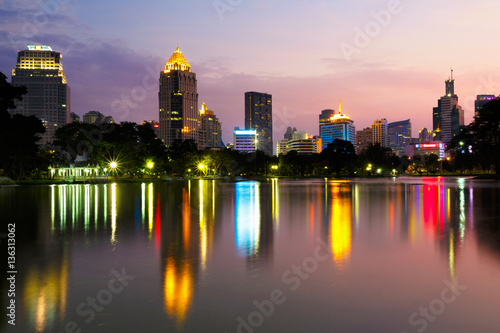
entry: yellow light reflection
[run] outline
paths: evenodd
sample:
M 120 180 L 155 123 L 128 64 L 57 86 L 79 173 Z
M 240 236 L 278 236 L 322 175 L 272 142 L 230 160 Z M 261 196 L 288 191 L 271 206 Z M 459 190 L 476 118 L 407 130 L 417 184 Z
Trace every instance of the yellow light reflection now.
M 451 281 L 454 285 L 456 282 L 456 262 L 455 257 L 454 230 L 450 228 L 449 237 L 449 266 L 450 276 L 452 281 Z
M 145 183 L 142 183 L 141 186 L 141 226 L 145 221 L 145 210 L 146 192 L 146 187 Z
M 27 272 L 25 282 L 25 286 L 22 292 L 23 303 L 28 317 L 33 324 L 36 332 L 41 332 L 50 331 L 59 325 L 61 320 L 65 318 L 68 278 L 68 268 L 66 259 L 61 259 L 61 264 L 60 266 L 53 262 L 50 264 L 42 267 L 32 266 Z
M 183 192 L 182 211 L 182 233 L 184 248 L 185 251 L 188 251 L 190 243 L 190 222 L 191 224 L 190 217 L 190 199 L 188 193 L 185 188 L 183 188 Z
M 89 227 L 90 213 L 90 185 L 86 184 L 85 186 L 84 184 L 84 229 L 85 235 L 87 235 Z
M 200 239 L 200 257 L 202 270 L 203 272 L 206 270 L 207 252 L 207 227 L 205 222 L 204 213 L 204 197 L 205 193 L 204 184 L 205 180 L 199 180 L 199 217 Z
M 98 193 L 99 189 L 98 185 L 94 185 L 94 206 L 94 227 L 96 232 L 98 228 L 98 206 L 99 208 Z
M 50 186 L 51 190 L 51 233 L 52 235 L 55 227 L 55 185 L 52 185 Z
M 67 186 L 65 185 L 60 185 L 59 188 L 59 208 L 60 220 L 61 230 L 59 231 L 63 232 L 65 231 L 66 223 L 67 204 L 66 199 L 67 201 L 66 190 Z
M 191 306 L 194 292 L 194 280 L 190 264 L 186 260 L 177 267 L 173 258 L 167 258 L 164 273 L 164 304 L 167 314 L 172 318 L 176 320 L 176 324 L 180 328 L 183 324 L 186 318 L 188 312 Z
M 111 184 L 111 243 L 114 245 L 116 242 L 116 219 L 117 215 L 116 204 L 116 183 L 112 183 L 114 184 Z
M 103 194 L 104 202 L 103 207 L 104 225 L 104 229 L 108 228 L 107 227 L 107 217 L 108 219 L 107 213 L 108 203 L 107 205 L 108 200 L 107 189 L 107 184 L 105 184 L 104 187 L 104 196 Z
M 279 194 L 278 179 L 273 177 L 272 182 L 272 214 L 274 226 L 276 231 L 280 230 L 279 229 Z
M 333 255 L 333 259 L 336 265 L 339 269 L 343 269 L 344 265 L 349 261 L 351 248 L 351 205 L 349 201 L 349 197 L 342 198 L 340 191 L 341 191 L 341 186 L 337 183 L 333 183 L 331 186 L 331 218 L 330 222 L 331 242 L 331 246 Z

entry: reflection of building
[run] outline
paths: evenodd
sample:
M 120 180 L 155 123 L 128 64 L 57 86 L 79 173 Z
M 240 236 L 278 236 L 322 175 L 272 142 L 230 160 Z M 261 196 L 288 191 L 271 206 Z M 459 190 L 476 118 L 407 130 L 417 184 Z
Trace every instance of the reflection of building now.
M 245 92 L 245 129 L 256 130 L 258 138 L 257 150 L 261 150 L 269 156 L 273 156 L 273 145 L 272 122 L 272 96 L 268 94 L 256 92 Z
M 339 183 L 329 184 L 329 191 L 331 196 L 330 209 L 330 239 L 333 257 L 335 263 L 339 269 L 342 269 L 346 263 L 350 261 L 351 243 L 352 238 L 351 231 L 351 206 L 350 187 L 346 187 L 346 192 L 344 193 L 344 187 Z
M 198 110 L 198 99 L 196 74 L 191 72 L 191 68 L 178 46 L 166 64 L 164 69 L 160 74 L 159 105 L 160 138 L 168 147 L 177 139 L 181 140 L 192 139 L 199 145 L 200 116 Z
M 17 86 L 23 86 L 27 87 L 27 92 L 21 101 L 15 101 L 16 109 L 9 111 L 13 114 L 21 114 L 25 116 L 33 115 L 40 119 L 47 131 L 41 135 L 41 144 L 51 142 L 54 138 L 55 131 L 59 128 L 70 122 L 70 89 L 67 84 L 66 75 L 63 69 L 61 52 L 53 52 L 50 46 L 40 45 L 28 45 L 28 50 L 18 51 L 16 67 L 12 72 L 12 85 Z
M 464 111 L 460 105 L 458 105 L 458 97 L 454 92 L 454 88 L 453 69 L 451 72 L 451 77 L 445 81 L 446 91 L 446 95 L 441 97 L 438 101 L 438 106 L 433 109 L 433 130 L 436 134 L 436 141 L 441 141 L 447 144 L 454 136 L 459 134 L 463 125 L 464 127 Z
M 475 101 L 475 116 L 477 116 L 482 107 L 493 100 L 497 99 L 496 98 L 496 96 L 492 95 L 477 95 L 477 99 Z
M 254 130 L 240 130 L 239 128 L 235 128 L 234 133 L 234 149 L 239 151 L 243 151 L 249 153 L 255 152 L 258 140 L 257 136 L 257 132 Z
M 354 121 L 350 119 L 347 115 L 342 113 L 341 109 L 341 105 L 339 101 L 339 112 L 334 114 L 327 120 L 321 118 L 324 114 L 320 115 L 320 129 L 321 145 L 323 151 L 328 145 L 330 143 L 337 139 L 349 141 L 354 145 L 356 144 L 356 135 L 354 124 L 353 126 Z
M 406 154 L 406 148 L 411 142 L 411 124 L 410 119 L 407 120 L 389 123 L 387 127 L 388 131 L 389 147 L 395 152 L 397 156 L 402 156 Z

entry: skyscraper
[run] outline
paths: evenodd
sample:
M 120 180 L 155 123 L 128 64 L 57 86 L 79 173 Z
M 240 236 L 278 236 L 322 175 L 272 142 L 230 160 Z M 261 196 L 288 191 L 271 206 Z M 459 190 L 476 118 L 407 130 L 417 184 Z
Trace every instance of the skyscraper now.
M 201 125 L 201 132 L 203 145 L 205 148 L 210 147 L 222 147 L 222 134 L 221 125 L 213 110 L 208 110 L 206 104 L 202 102 L 202 107 L 200 111 Z
M 50 46 L 42 45 L 28 45 L 28 49 L 18 52 L 16 67 L 12 72 L 12 85 L 17 86 L 27 86 L 27 94 L 23 95 L 23 100 L 14 102 L 17 108 L 10 111 L 13 114 L 21 114 L 25 116 L 33 115 L 40 119 L 47 131 L 41 136 L 40 143 L 44 144 L 53 141 L 55 132 L 60 127 L 70 122 L 70 89 L 67 83 L 66 75 L 63 69 L 61 52 L 54 52 Z
M 406 154 L 406 150 L 407 146 L 411 143 L 411 124 L 410 119 L 407 120 L 389 123 L 387 127 L 388 129 L 388 135 L 389 147 L 395 152 L 397 156 L 402 156 Z
M 359 131 L 356 131 L 356 153 L 358 154 L 360 153 L 372 143 L 372 127 L 368 127 L 364 129 Z
M 332 115 L 328 120 L 324 120 L 320 124 L 320 128 L 321 146 L 323 151 L 328 145 L 330 143 L 337 139 L 349 141 L 354 145 L 356 144 L 356 134 L 354 124 L 353 126 L 354 121 L 350 119 L 347 115 L 343 114 L 341 110 L 341 105 L 339 100 L 339 112 Z M 320 121 L 322 120 L 320 116 Z
M 388 129 L 387 120 L 384 118 L 379 120 L 375 120 L 372 126 L 372 140 L 373 144 L 378 143 L 383 147 L 387 147 L 389 146 L 388 141 Z
M 245 129 L 250 130 L 255 130 L 257 133 L 257 150 L 261 150 L 272 157 L 273 153 L 272 122 L 272 96 L 268 94 L 256 92 L 245 92 Z
M 328 123 L 331 117 L 335 114 L 335 110 L 331 109 L 325 109 L 324 111 L 323 109 L 319 115 L 319 132 L 317 133 L 321 133 L 321 126 L 326 123 Z
M 198 109 L 198 98 L 196 74 L 191 72 L 191 68 L 178 46 L 166 64 L 164 70 L 160 73 L 159 101 L 160 138 L 165 145 L 170 145 L 177 139 L 183 140 L 190 139 L 194 140 L 198 146 L 202 145 L 200 132 L 201 122 L 200 115 Z
M 427 128 L 423 127 L 421 131 L 419 133 L 419 140 L 417 140 L 421 143 L 429 142 L 433 141 L 433 135 L 432 131 L 428 130 Z
M 438 101 L 438 107 L 433 108 L 433 130 L 437 135 L 435 139 L 442 142 L 447 143 L 456 135 L 460 133 L 462 125 L 464 127 L 464 111 L 460 105 L 458 105 L 458 97 L 454 92 L 454 88 L 453 69 L 451 72 L 451 77 L 445 81 L 445 85 L 446 95 L 441 97 Z
M 477 116 L 481 108 L 488 103 L 496 99 L 496 96 L 492 95 L 477 95 L 477 99 L 475 101 L 475 116 Z

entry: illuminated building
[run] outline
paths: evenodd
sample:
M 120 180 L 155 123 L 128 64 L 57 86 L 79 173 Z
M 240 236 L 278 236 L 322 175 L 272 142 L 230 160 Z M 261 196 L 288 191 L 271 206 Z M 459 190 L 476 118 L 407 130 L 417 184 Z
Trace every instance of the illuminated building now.
M 245 92 L 245 128 L 251 130 L 256 130 L 258 137 L 257 149 L 262 151 L 271 157 L 273 154 L 273 146 L 272 123 L 272 96 L 268 94 L 256 92 Z
M 215 114 L 213 110 L 208 110 L 206 104 L 202 102 L 202 107 L 200 111 L 201 125 L 201 137 L 202 144 L 205 148 L 214 147 L 219 148 L 223 146 L 222 141 L 222 133 L 221 124 Z
M 312 154 L 316 153 L 316 146 L 314 138 L 309 138 L 308 133 L 301 131 L 297 131 L 293 133 L 292 140 L 287 141 L 286 146 L 286 153 L 290 153 L 291 151 L 295 151 L 299 154 Z
M 276 143 L 276 154 L 277 156 L 282 155 L 286 155 L 287 150 L 286 152 L 287 144 L 288 140 L 281 140 Z
M 388 129 L 387 120 L 384 118 L 379 120 L 375 120 L 372 126 L 372 142 L 373 144 L 378 143 L 383 147 L 387 147 L 389 146 L 388 141 Z
M 200 116 L 198 110 L 198 99 L 196 74 L 191 72 L 191 68 L 178 46 L 166 64 L 164 70 L 160 73 L 159 108 L 160 138 L 165 145 L 169 146 L 176 140 L 185 140 L 190 139 L 195 141 L 197 145 L 201 144 L 200 136 L 199 134 L 201 122 Z
M 83 122 L 85 123 L 98 125 L 105 124 L 110 124 L 115 123 L 113 118 L 110 116 L 106 116 L 101 113 L 102 112 L 96 111 L 89 111 L 83 115 Z
M 493 95 L 477 95 L 477 97 L 475 101 L 475 116 L 477 116 L 482 107 L 493 100 L 495 100 L 497 97 Z
M 433 135 L 432 131 L 428 130 L 427 128 L 423 127 L 421 131 L 419 133 L 419 139 L 418 139 L 420 143 L 428 142 L 433 141 Z
M 356 153 L 358 154 L 360 153 L 372 143 L 372 127 L 368 127 L 364 129 L 359 131 L 356 131 Z
M 354 121 L 349 118 L 346 114 L 342 113 L 341 108 L 341 104 L 339 100 L 339 112 L 333 114 L 326 122 L 326 120 L 322 123 L 320 123 L 320 127 L 321 147 L 323 151 L 328 145 L 330 143 L 337 139 L 349 141 L 354 145 L 356 144 L 356 135 L 354 124 L 353 126 Z
M 445 144 L 441 142 L 427 142 L 425 143 L 419 143 L 409 146 L 410 149 L 407 150 L 408 156 L 412 157 L 415 155 L 429 155 L 434 154 L 438 156 L 440 161 L 445 159 Z
M 436 134 L 436 139 L 447 143 L 456 135 L 460 133 L 462 125 L 464 127 L 464 111 L 458 103 L 458 97 L 454 92 L 454 88 L 453 69 L 451 72 L 451 77 L 445 81 L 446 95 L 441 97 L 438 101 L 438 106 L 433 109 L 433 130 Z
M 79 115 L 75 114 L 77 113 L 71 112 L 70 115 L 70 122 L 80 122 L 80 118 Z
M 335 110 L 331 109 L 325 109 L 324 111 L 323 109 L 319 115 L 319 132 L 317 133 L 321 133 L 321 126 L 329 122 L 331 117 L 335 114 Z
M 410 119 L 407 120 L 389 123 L 387 127 L 388 129 L 388 133 L 389 147 L 395 152 L 397 156 L 402 156 L 406 154 L 406 148 L 411 142 L 411 124 Z
M 17 86 L 26 86 L 28 91 L 23 97 L 22 101 L 15 101 L 16 109 L 9 111 L 13 114 L 20 114 L 25 116 L 29 116 L 33 115 L 40 119 L 46 129 L 45 133 L 41 135 L 40 144 L 51 142 L 54 138 L 55 131 L 60 127 L 70 122 L 70 89 L 67 83 L 66 76 L 63 70 L 62 59 L 61 53 L 53 51 L 50 46 L 42 45 L 28 45 L 28 49 L 18 52 L 16 67 L 12 72 L 12 85 Z
M 239 128 L 235 128 L 234 133 L 234 149 L 240 151 L 244 151 L 248 153 L 255 152 L 258 144 L 258 138 L 256 130 L 240 130 Z

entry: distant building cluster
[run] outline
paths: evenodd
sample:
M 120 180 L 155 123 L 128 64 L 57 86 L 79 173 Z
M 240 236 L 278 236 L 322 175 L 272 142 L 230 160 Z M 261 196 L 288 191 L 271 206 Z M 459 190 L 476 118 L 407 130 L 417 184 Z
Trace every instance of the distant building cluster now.
M 149 120 L 141 123 L 149 123 L 165 145 L 172 145 L 175 140 L 193 139 L 199 149 L 215 149 L 226 148 L 249 152 L 261 151 L 272 156 L 274 146 L 276 155 L 283 155 L 295 151 L 299 154 L 310 154 L 319 153 L 337 139 L 351 142 L 359 154 L 371 144 L 379 144 L 383 147 L 391 148 L 397 156 L 435 153 L 443 160 L 446 144 L 464 129 L 464 110 L 459 104 L 454 89 L 453 69 L 450 76 L 445 82 L 445 95 L 440 98 L 432 111 L 432 130 L 425 128 L 419 131 L 418 138 L 412 138 L 411 119 L 389 122 L 384 118 L 374 120 L 372 126 L 356 131 L 353 120 L 343 112 L 340 100 L 338 111 L 331 109 L 324 109 L 319 113 L 318 136 L 311 135 L 294 127 L 288 127 L 282 139 L 273 144 L 273 133 L 272 94 L 253 91 L 244 92 L 244 129 L 235 128 L 233 135 L 234 142 L 225 145 L 222 141 L 221 123 L 213 110 L 209 109 L 205 103 L 201 103 L 201 109 L 198 110 L 197 78 L 178 46 L 159 75 L 160 86 L 158 95 L 159 109 L 159 121 Z M 62 55 L 46 45 L 28 45 L 26 50 L 18 51 L 16 67 L 12 72 L 12 85 L 17 86 L 26 86 L 28 90 L 21 101 L 15 101 L 16 109 L 10 110 L 11 114 L 33 115 L 39 118 L 47 130 L 41 137 L 40 143 L 44 144 L 52 142 L 57 129 L 71 122 L 81 122 L 98 125 L 114 123 L 113 118 L 95 110 L 88 111 L 81 117 L 70 109 L 70 90 L 62 64 Z M 477 96 L 474 111 L 476 115 L 484 105 L 497 98 L 493 95 L 482 94 Z

